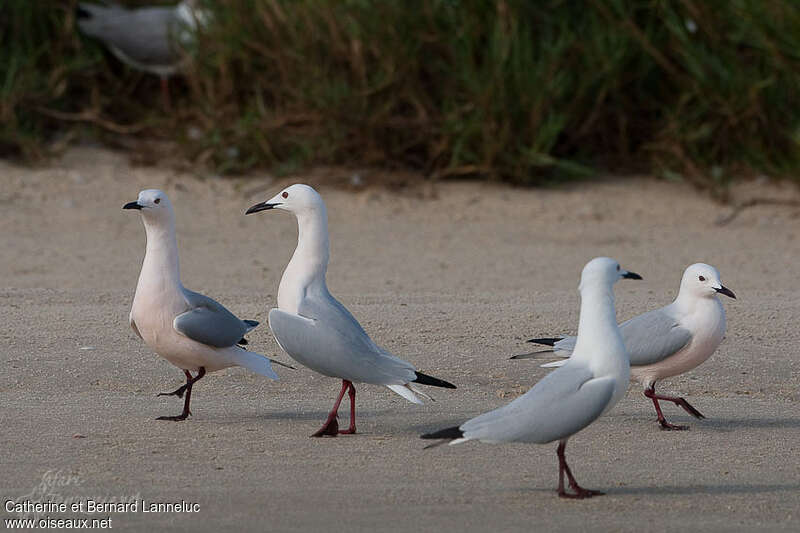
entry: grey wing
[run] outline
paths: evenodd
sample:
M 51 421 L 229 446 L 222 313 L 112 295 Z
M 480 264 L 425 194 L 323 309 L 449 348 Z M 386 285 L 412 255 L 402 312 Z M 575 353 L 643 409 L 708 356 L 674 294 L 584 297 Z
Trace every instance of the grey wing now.
M 299 316 L 273 308 L 269 315 L 270 326 L 280 346 L 297 361 L 323 374 L 352 381 L 386 385 L 393 384 L 404 384 L 416 379 L 415 369 L 410 363 L 389 354 L 376 345 L 347 310 L 331 296 L 322 301 L 316 298 L 305 298 Z
M 99 39 L 108 45 L 114 47 L 133 60 L 142 64 L 170 65 L 179 59 L 173 40 L 173 31 L 178 23 L 174 8 L 155 7 L 130 10 L 119 6 L 105 6 L 81 3 L 80 8 L 90 16 L 78 18 L 78 25 L 85 34 Z
M 631 365 L 646 365 L 656 363 L 676 353 L 689 343 L 691 336 L 690 331 L 681 326 L 678 322 L 664 307 L 643 314 L 621 324 L 620 331 L 630 358 Z
M 203 344 L 221 348 L 235 345 L 242 339 L 248 328 L 247 324 L 234 315 L 223 306 L 212 299 L 184 288 L 183 293 L 189 307 L 187 311 L 175 317 L 173 324 L 174 329 L 183 335 Z
M 569 437 L 589 425 L 603 413 L 612 397 L 614 389 L 614 379 L 610 377 L 594 378 L 588 369 L 574 365 L 567 365 L 547 375 L 524 395 L 505 406 L 472 419 L 460 426 L 465 438 L 481 440 L 487 442 L 522 442 L 545 443 Z
M 410 363 L 391 354 L 387 351 L 375 344 L 349 310 L 328 292 L 324 290 L 317 294 L 309 294 L 300 307 L 300 315 L 318 318 L 339 337 L 348 340 L 349 347 L 354 348 L 349 357 L 355 360 L 364 376 L 360 381 L 377 384 L 404 384 L 416 379 L 415 367 Z M 381 381 L 370 381 L 375 378 Z

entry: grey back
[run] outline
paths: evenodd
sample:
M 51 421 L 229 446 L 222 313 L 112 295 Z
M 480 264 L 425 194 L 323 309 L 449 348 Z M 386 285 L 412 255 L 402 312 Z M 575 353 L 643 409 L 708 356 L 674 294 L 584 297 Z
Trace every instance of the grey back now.
M 630 364 L 640 366 L 654 364 L 678 352 L 691 341 L 691 332 L 680 325 L 670 312 L 671 308 L 667 307 L 650 311 L 620 324 L 619 328 L 630 359 Z M 570 336 L 557 341 L 553 346 L 555 351 L 562 351 L 569 355 L 573 351 L 577 337 Z
M 136 63 L 143 65 L 172 66 L 180 61 L 181 55 L 175 40 L 182 24 L 175 7 L 148 7 L 136 9 L 129 9 L 115 5 L 104 6 L 95 4 L 81 3 L 79 7 L 78 25 L 84 34 L 96 38 Z

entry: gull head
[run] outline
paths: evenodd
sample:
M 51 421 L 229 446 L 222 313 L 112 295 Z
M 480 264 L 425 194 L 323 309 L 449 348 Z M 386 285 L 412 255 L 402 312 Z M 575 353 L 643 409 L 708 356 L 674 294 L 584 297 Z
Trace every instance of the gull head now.
M 719 272 L 713 266 L 703 263 L 698 263 L 688 266 L 682 277 L 680 292 L 685 292 L 696 297 L 713 297 L 718 294 L 722 294 L 735 299 L 736 297 L 734 293 L 723 285 L 721 281 Z
M 137 201 L 126 203 L 122 209 L 129 209 L 138 210 L 146 222 L 151 222 L 168 221 L 173 219 L 174 214 L 171 202 L 163 191 L 156 189 L 146 189 L 139 193 Z
M 284 189 L 268 201 L 259 203 L 252 206 L 247 210 L 245 214 L 249 214 L 271 209 L 279 209 L 291 212 L 296 215 L 300 215 L 305 213 L 324 210 L 324 203 L 321 196 L 310 186 L 302 184 L 295 184 Z
M 587 263 L 583 269 L 581 276 L 580 290 L 589 285 L 604 285 L 610 287 L 620 279 L 636 279 L 640 280 L 643 278 L 638 274 L 622 269 L 620 265 L 616 260 L 606 257 L 599 257 L 593 259 Z

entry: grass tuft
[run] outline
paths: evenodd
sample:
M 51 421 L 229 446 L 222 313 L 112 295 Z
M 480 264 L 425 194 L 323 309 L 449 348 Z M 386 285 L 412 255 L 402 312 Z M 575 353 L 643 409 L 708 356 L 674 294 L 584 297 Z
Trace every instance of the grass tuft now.
M 173 108 L 169 114 L 162 110 L 157 78 L 130 71 L 76 32 L 70 2 L 10 0 L 0 6 L 0 153 L 34 159 L 46 153 L 44 147 L 80 127 L 101 137 L 107 132 L 178 139 L 187 156 L 226 172 L 241 172 L 258 165 L 288 171 L 319 163 L 373 165 L 418 169 L 434 178 L 465 176 L 538 184 L 585 177 L 600 171 L 641 170 L 715 189 L 724 188 L 734 177 L 757 173 L 797 180 L 800 160 L 800 38 L 800 4 L 789 0 L 540 0 L 408 0 L 221 0 L 205 3 L 214 13 L 214 23 L 203 31 L 192 51 L 195 61 L 182 79 L 172 84 Z

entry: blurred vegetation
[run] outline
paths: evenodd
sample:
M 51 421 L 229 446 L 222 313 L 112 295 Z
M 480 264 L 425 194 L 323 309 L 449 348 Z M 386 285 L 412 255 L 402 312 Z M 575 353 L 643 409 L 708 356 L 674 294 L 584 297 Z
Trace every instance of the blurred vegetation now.
M 204 4 L 214 12 L 214 22 L 203 31 L 191 53 L 196 59 L 183 77 L 171 80 L 172 108 L 166 113 L 162 105 L 157 78 L 122 67 L 94 42 L 77 34 L 71 0 L 6 0 L 0 4 L 0 153 L 34 159 L 69 141 L 73 134 L 149 136 L 177 140 L 188 159 L 234 173 L 260 165 L 287 172 L 311 164 L 375 165 L 417 169 L 434 178 L 461 175 L 537 184 L 590 175 L 599 171 L 645 171 L 718 189 L 735 177 L 758 173 L 800 181 L 800 2 L 792 0 L 454 0 L 209 0 Z

